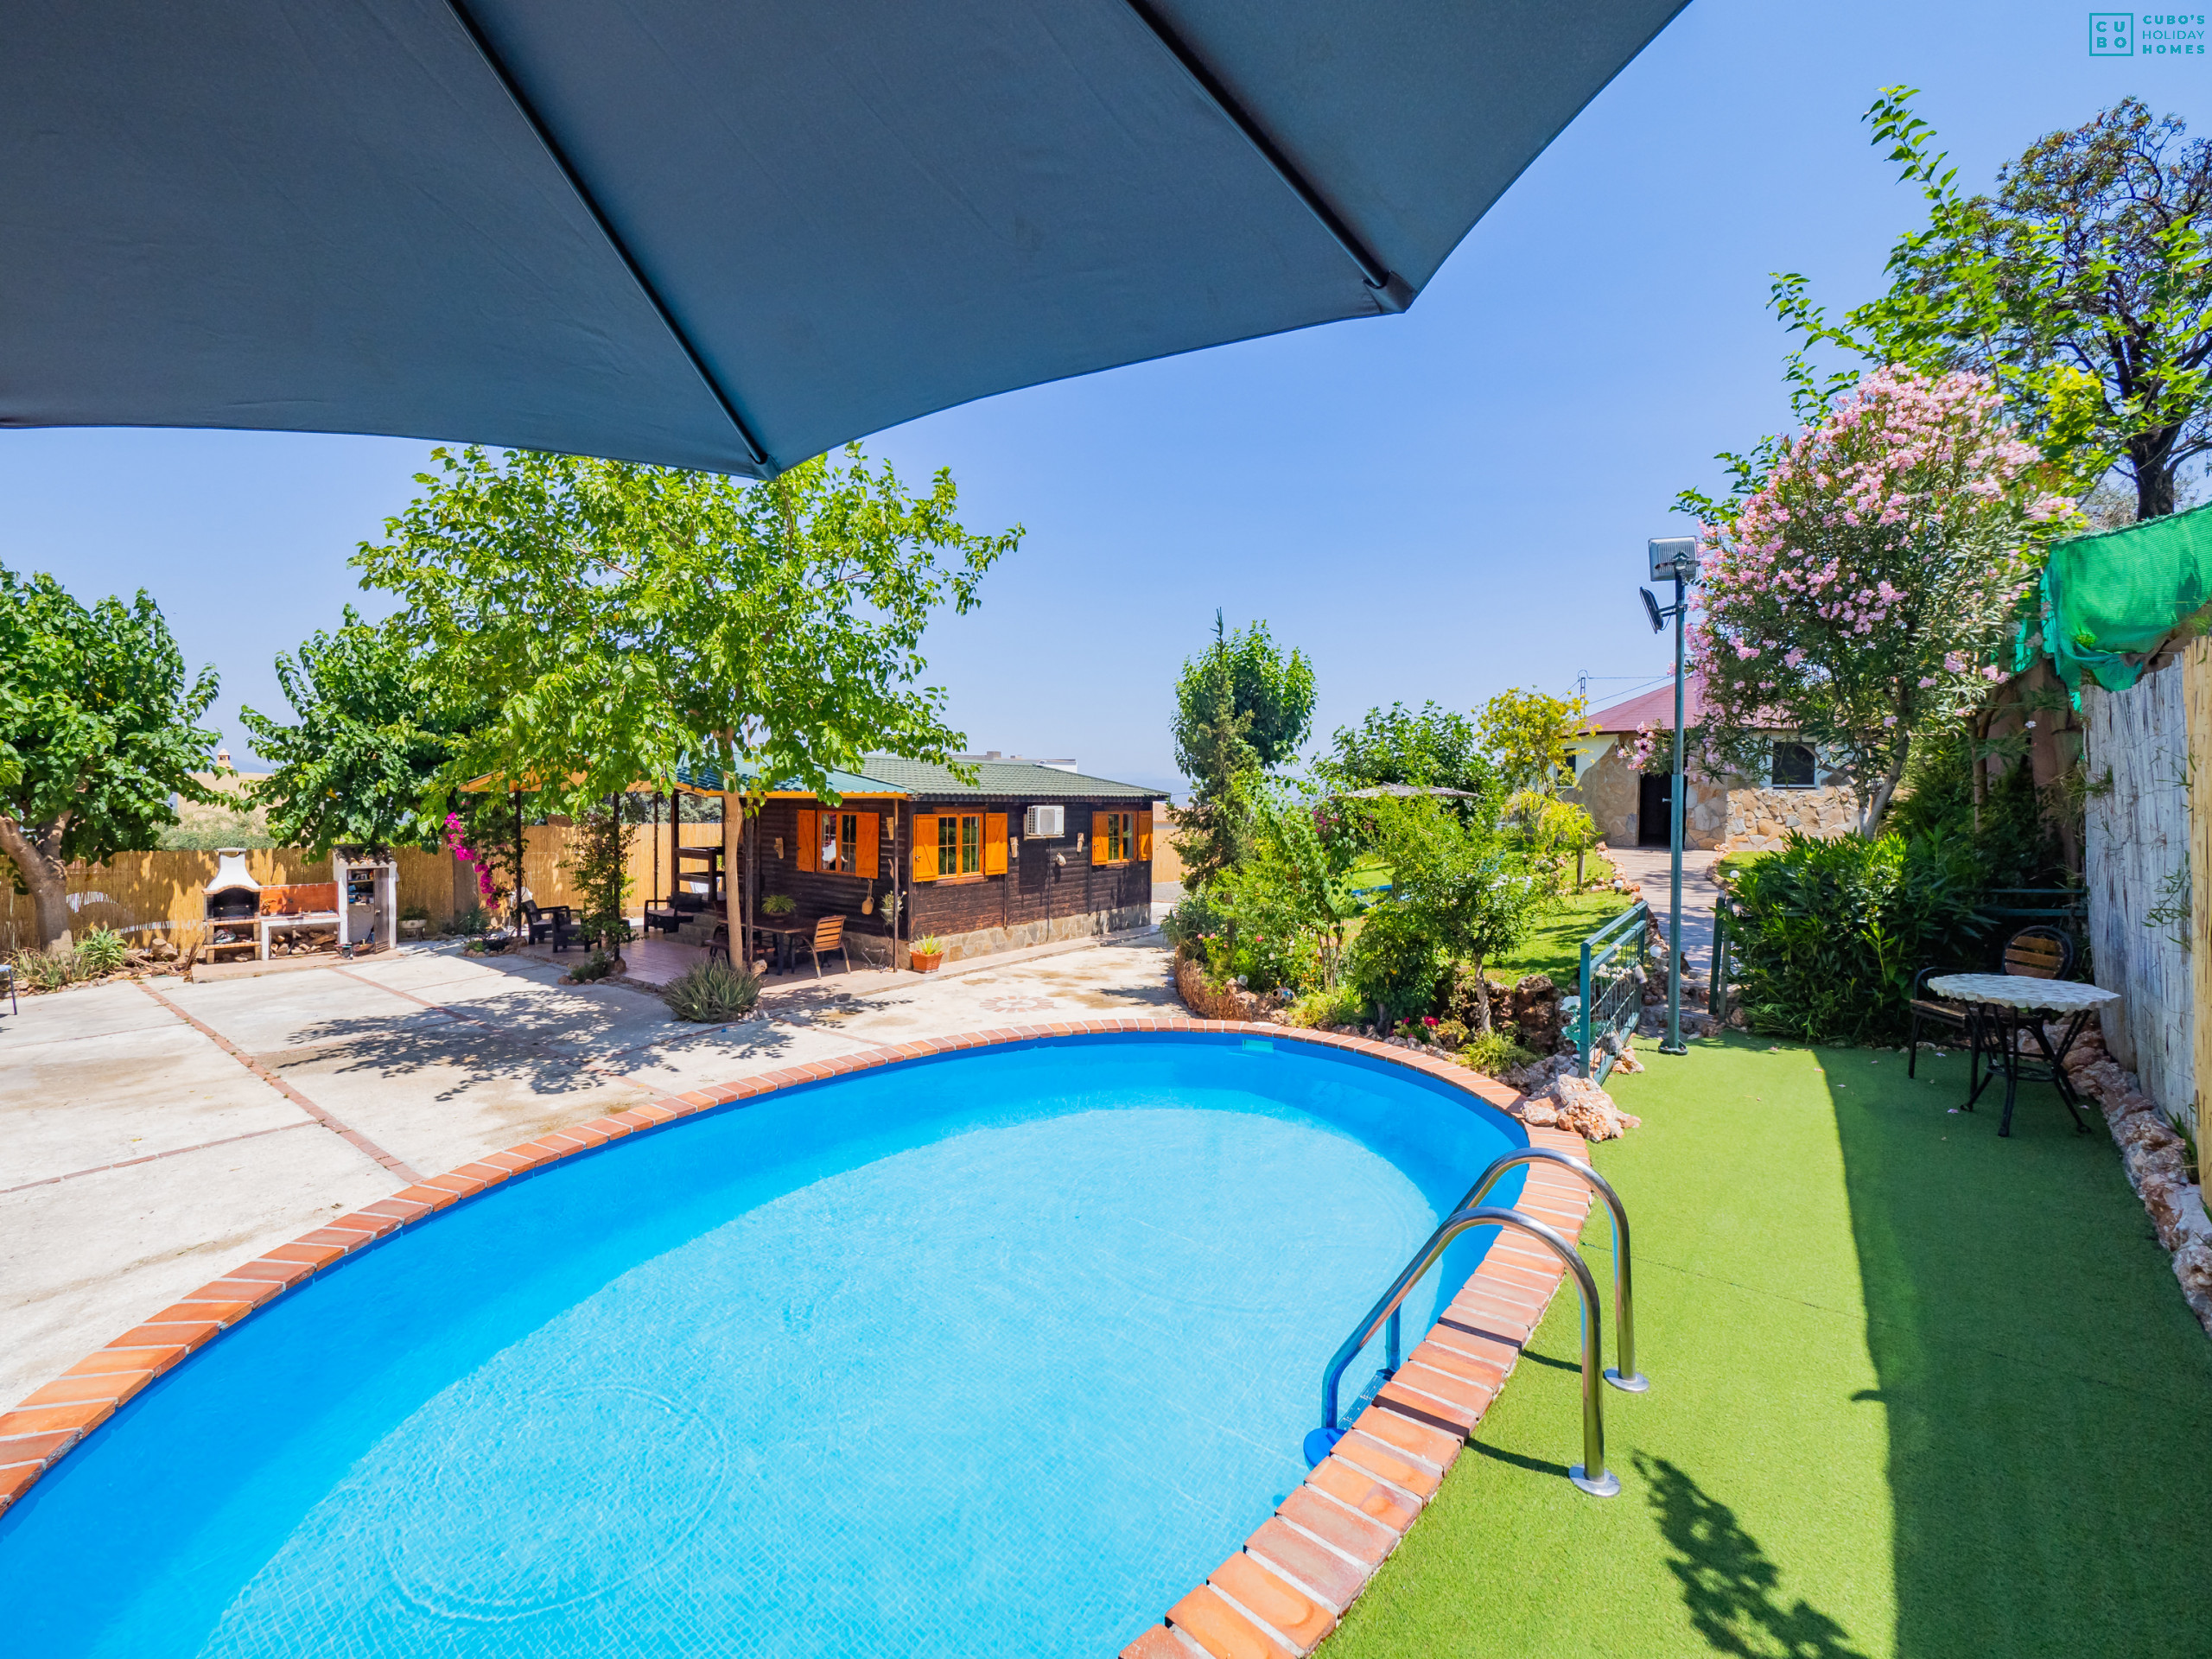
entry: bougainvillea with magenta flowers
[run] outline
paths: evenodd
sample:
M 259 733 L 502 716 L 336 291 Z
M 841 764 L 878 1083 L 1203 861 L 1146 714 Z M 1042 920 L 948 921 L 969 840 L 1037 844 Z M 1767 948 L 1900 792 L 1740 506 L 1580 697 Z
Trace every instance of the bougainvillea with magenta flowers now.
M 1765 474 L 1715 517 L 1702 537 L 1701 611 L 1688 630 L 1693 669 L 1703 677 L 1707 718 L 1696 735 L 1701 772 L 1761 776 L 1772 731 L 1790 730 L 1815 747 L 1822 770 L 1855 791 L 1862 834 L 1874 834 L 1904 772 L 1914 734 L 1970 710 L 1987 691 L 2008 632 L 2056 533 L 2072 526 L 2075 503 L 2044 487 L 2042 455 L 2001 419 L 1999 397 L 1986 380 L 1965 372 L 1931 377 L 1888 366 L 1867 374 L 1815 425 L 1775 447 Z

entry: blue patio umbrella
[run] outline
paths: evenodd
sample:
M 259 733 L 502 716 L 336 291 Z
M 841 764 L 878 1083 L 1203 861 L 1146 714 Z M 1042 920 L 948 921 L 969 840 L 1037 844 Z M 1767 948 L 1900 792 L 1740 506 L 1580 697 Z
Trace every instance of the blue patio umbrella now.
M 171 425 L 385 433 L 563 450 L 763 476 L 853 437 L 987 394 L 1245 337 L 1403 309 L 1521 170 L 1674 14 L 1681 0 L 87 0 L 10 9 L 0 92 L 0 423 Z

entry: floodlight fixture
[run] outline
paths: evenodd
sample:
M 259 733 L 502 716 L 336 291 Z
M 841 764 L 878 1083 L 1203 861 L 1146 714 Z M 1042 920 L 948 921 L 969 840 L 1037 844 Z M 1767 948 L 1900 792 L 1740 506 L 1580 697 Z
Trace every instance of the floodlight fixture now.
M 1656 633 L 1662 632 L 1665 625 L 1665 618 L 1656 600 L 1649 588 L 1639 588 L 1639 593 L 1649 618 L 1652 631 Z
M 1698 570 L 1697 543 L 1694 537 L 1653 538 L 1648 543 L 1650 579 L 1655 582 L 1675 581 L 1690 582 L 1695 579 Z

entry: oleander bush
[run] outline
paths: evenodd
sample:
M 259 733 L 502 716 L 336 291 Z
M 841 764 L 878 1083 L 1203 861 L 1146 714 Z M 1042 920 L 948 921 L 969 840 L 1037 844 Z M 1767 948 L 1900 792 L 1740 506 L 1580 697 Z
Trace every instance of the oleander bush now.
M 1741 868 L 1721 904 L 1738 1000 L 1753 1030 L 1800 1039 L 1859 1042 L 1897 1039 L 1904 1035 L 1913 977 L 1924 966 L 1980 967 L 1987 952 L 1993 920 L 1982 910 L 1989 872 L 1986 858 L 1964 837 L 1936 830 L 1922 835 L 1816 839 L 1793 832 L 1772 855 Z

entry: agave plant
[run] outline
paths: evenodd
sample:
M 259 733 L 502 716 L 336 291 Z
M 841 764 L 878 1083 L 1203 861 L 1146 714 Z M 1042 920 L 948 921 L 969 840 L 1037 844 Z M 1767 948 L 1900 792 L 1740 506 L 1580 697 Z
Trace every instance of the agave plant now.
M 733 968 L 727 960 L 718 956 L 699 964 L 664 987 L 662 995 L 676 1019 L 699 1023 L 721 1023 L 741 1019 L 756 1007 L 762 989 L 760 976 Z

